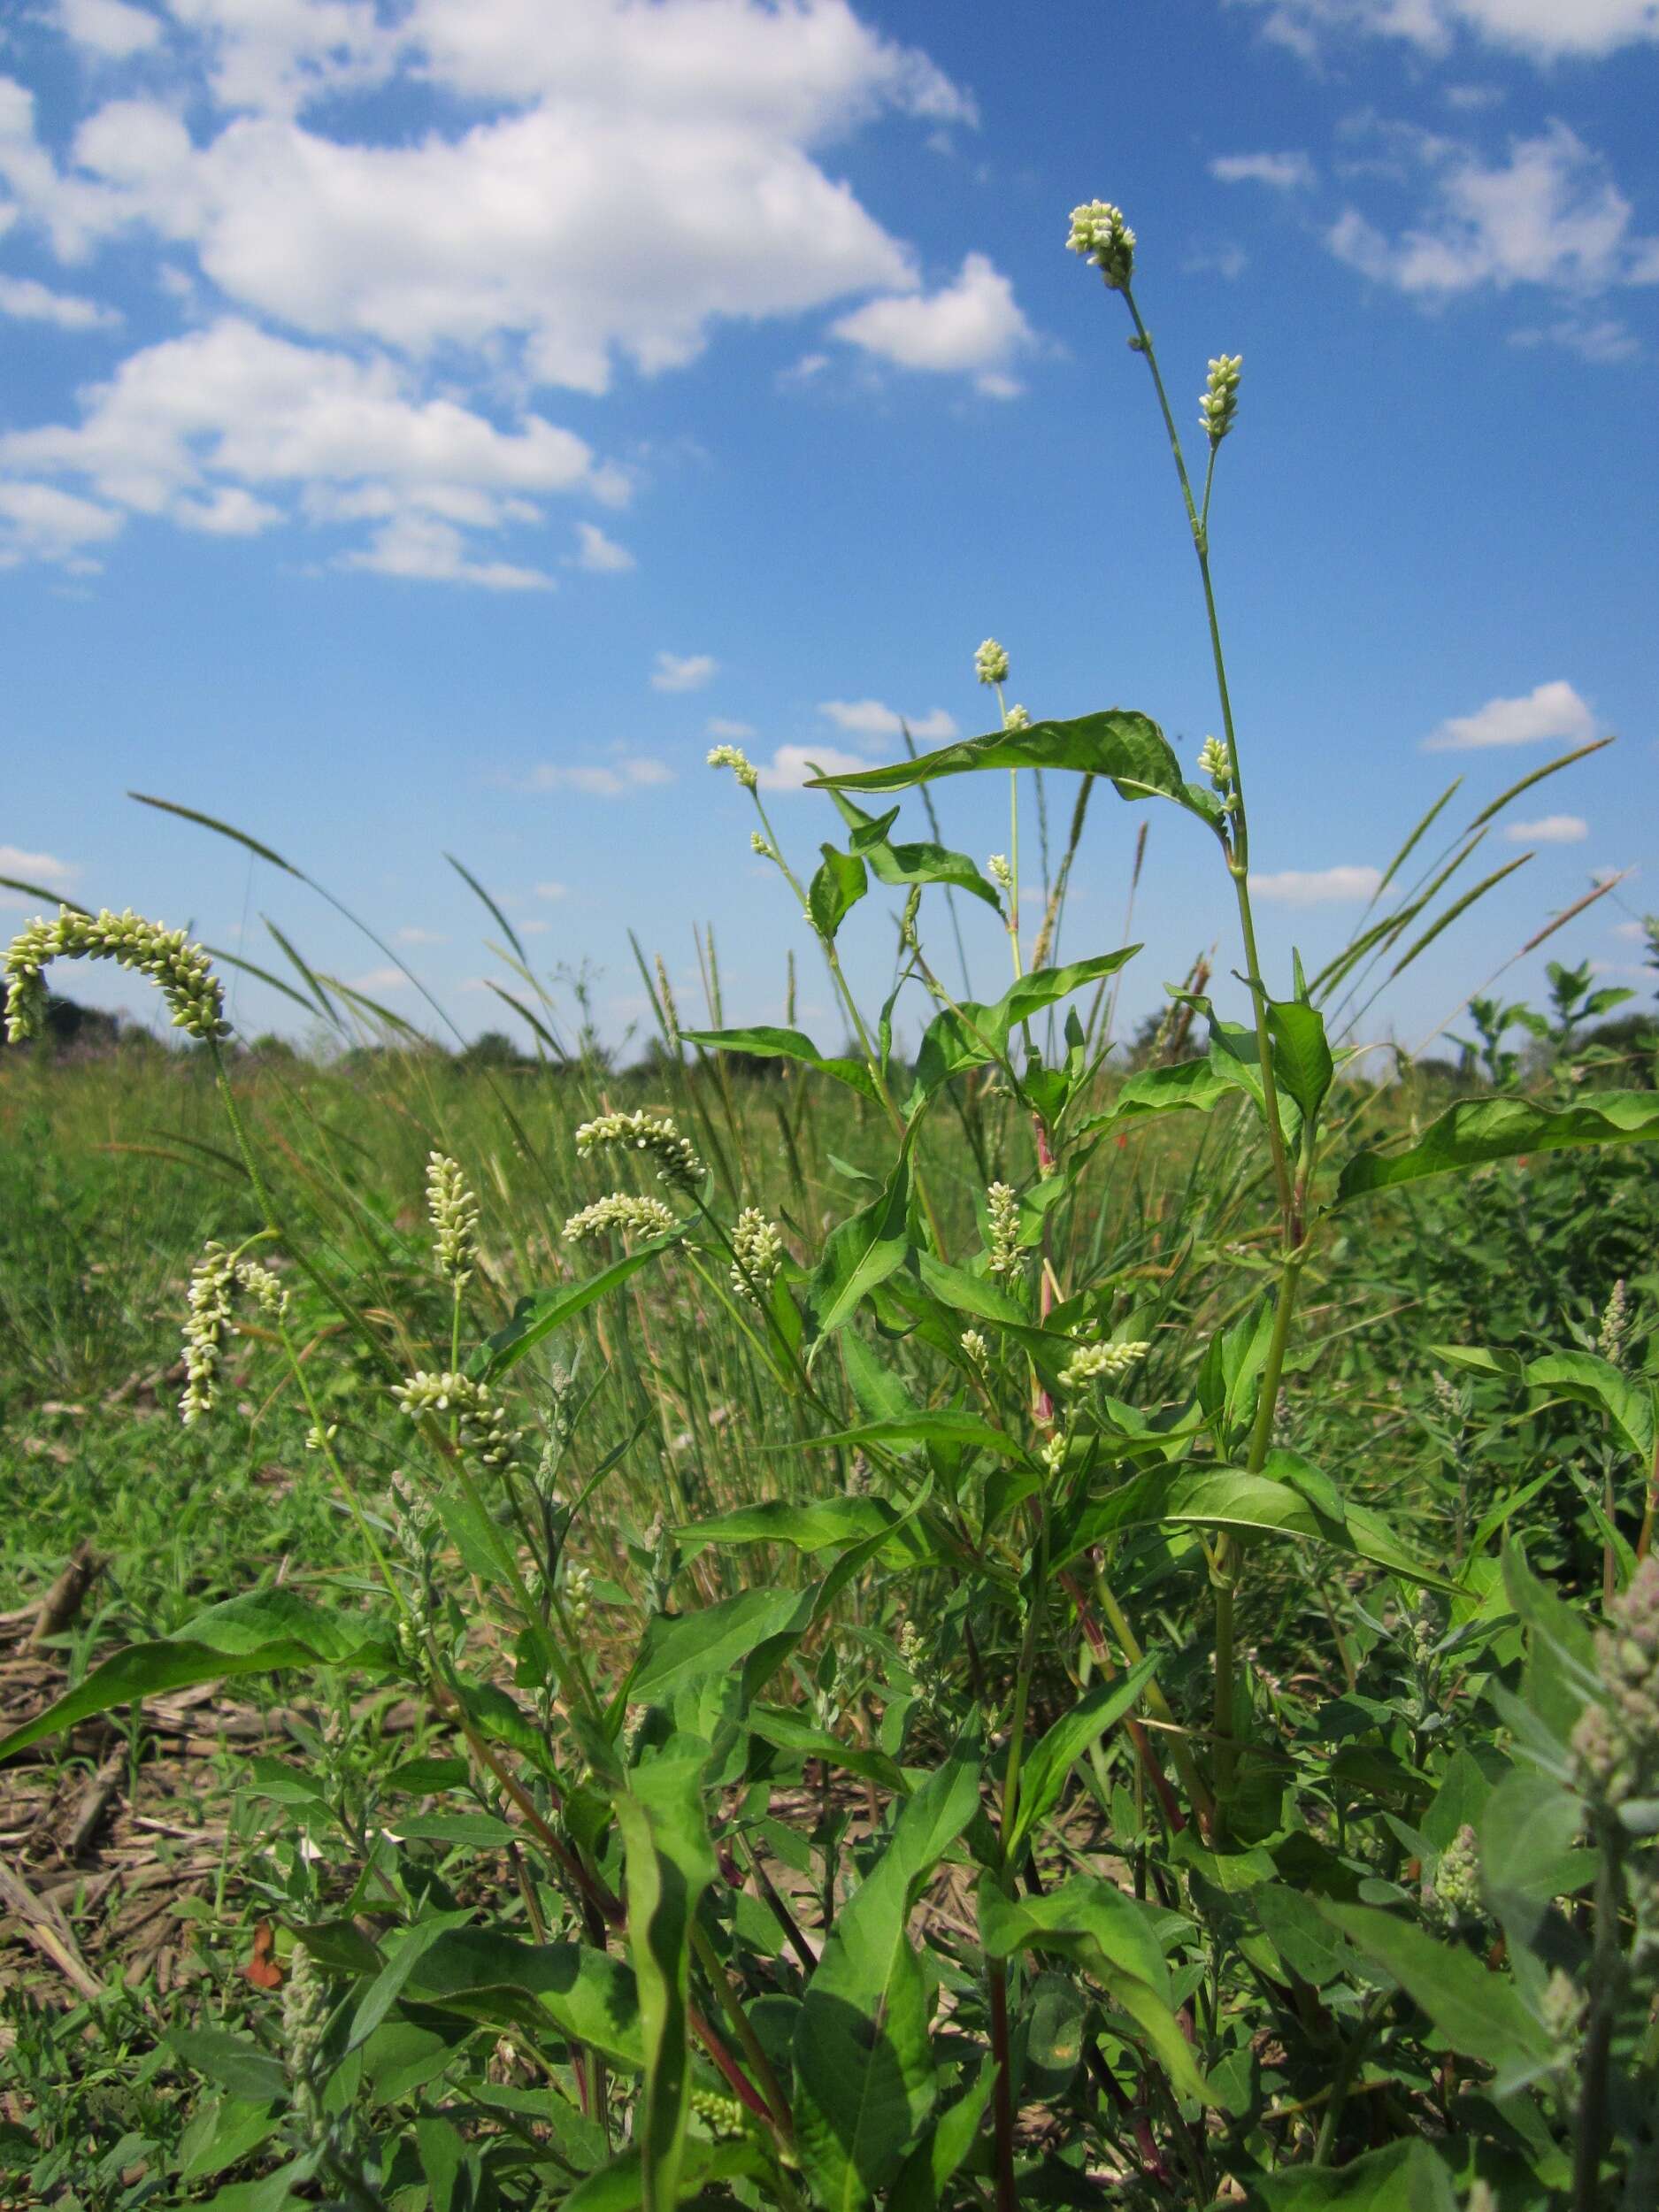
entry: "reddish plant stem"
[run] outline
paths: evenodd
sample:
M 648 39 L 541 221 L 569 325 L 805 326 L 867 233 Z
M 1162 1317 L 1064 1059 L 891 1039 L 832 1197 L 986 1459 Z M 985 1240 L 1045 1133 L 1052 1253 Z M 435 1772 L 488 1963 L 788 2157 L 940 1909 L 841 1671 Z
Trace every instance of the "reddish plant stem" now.
M 1013 2159 L 1014 2124 L 1011 2087 L 1011 2059 L 1007 2008 L 1006 1970 L 1002 1961 L 987 1962 L 991 2040 L 997 2070 L 993 2101 L 997 2212 L 1020 2212 Z

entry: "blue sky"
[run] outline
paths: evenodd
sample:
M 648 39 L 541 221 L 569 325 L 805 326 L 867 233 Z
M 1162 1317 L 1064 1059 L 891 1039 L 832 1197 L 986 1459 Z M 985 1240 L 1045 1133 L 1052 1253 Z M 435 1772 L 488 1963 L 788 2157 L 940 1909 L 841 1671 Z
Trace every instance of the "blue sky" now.
M 484 914 L 441 856 L 453 851 L 490 887 L 546 968 L 590 962 L 609 1033 L 641 1017 L 629 926 L 696 1004 L 693 920 L 715 924 L 729 1018 L 780 1019 L 787 948 L 801 955 L 803 1018 L 839 1043 L 828 995 L 781 884 L 749 854 L 748 803 L 703 756 L 732 737 L 763 766 L 777 830 L 803 870 L 835 825 L 800 764 L 893 757 L 902 713 L 925 743 L 991 726 L 972 656 L 993 634 L 1012 653 L 1010 695 L 1041 717 L 1132 705 L 1156 717 L 1189 758 L 1217 722 L 1194 572 L 1150 390 L 1118 303 L 1064 246 L 1069 208 L 1096 195 L 1121 203 L 1141 238 L 1135 284 L 1187 429 L 1212 353 L 1244 356 L 1240 425 L 1223 451 L 1212 538 L 1253 809 L 1265 960 L 1339 945 L 1398 841 L 1455 773 L 1448 827 L 1572 743 L 1617 732 L 1618 744 L 1528 795 L 1479 860 L 1535 856 L 1365 1021 L 1415 1042 L 1601 870 L 1637 872 L 1549 946 L 1641 988 L 1638 922 L 1659 855 L 1653 510 L 1659 440 L 1659 17 L 1649 0 L 1051 0 L 1038 9 L 796 0 L 35 0 L 0 27 L 0 598 L 6 636 L 0 872 L 164 917 L 279 968 L 266 915 L 324 968 L 420 1017 L 410 986 L 315 896 L 234 849 L 127 801 L 133 786 L 229 818 L 288 856 L 374 923 L 466 1032 L 501 1023 Z M 1235 965 L 1225 878 L 1195 825 L 1154 812 L 1125 1011 L 1139 1013 L 1215 939 Z M 1145 813 L 1098 795 L 1064 939 L 1073 956 L 1119 942 L 1132 841 Z M 1008 844 L 1001 778 L 939 787 L 947 840 L 979 857 Z M 892 925 L 872 900 L 846 926 L 849 967 L 872 990 L 889 968 Z M 1000 989 L 1007 951 L 976 916 L 967 923 L 978 988 Z M 239 1023 L 288 1025 L 292 1009 L 241 981 Z M 138 1005 L 104 974 L 81 995 Z

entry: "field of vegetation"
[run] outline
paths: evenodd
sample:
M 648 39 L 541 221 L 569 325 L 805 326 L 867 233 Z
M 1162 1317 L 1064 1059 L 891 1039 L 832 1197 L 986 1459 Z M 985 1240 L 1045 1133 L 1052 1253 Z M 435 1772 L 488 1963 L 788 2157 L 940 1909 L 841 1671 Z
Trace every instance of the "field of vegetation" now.
M 1355 1010 L 1434 948 L 1487 887 L 1483 841 L 1531 777 L 1467 821 L 1436 799 L 1346 949 L 1319 974 L 1261 975 L 1248 895 L 1249 829 L 1208 563 L 1211 492 L 1240 385 L 1227 356 L 1210 364 L 1196 487 L 1165 405 L 1215 654 L 1223 728 L 1189 782 L 1156 721 L 1124 710 L 1035 724 L 1001 708 L 1007 656 L 987 640 L 978 659 L 999 727 L 826 787 L 822 864 L 798 876 L 743 756 L 718 747 L 840 994 L 836 1035 L 726 1025 L 711 938 L 696 1010 L 641 956 L 657 1033 L 632 1070 L 565 1027 L 494 907 L 524 1048 L 444 1052 L 282 948 L 279 982 L 334 1039 L 311 1056 L 228 1034 L 215 959 L 144 920 L 65 908 L 22 931 L 4 968 L 13 1042 L 0 1056 L 0 1454 L 16 1502 L 0 1538 L 0 2206 L 484 2212 L 1251 2205 L 1260 2212 L 1647 2212 L 1659 2197 L 1659 1113 L 1654 1025 L 1559 962 L 1539 1008 L 1473 993 L 1452 1056 L 1412 1068 L 1349 1053 Z M 1093 806 L 1177 807 L 1238 917 L 1236 1022 L 1199 972 L 1126 1041 L 1114 1022 L 1129 946 L 1055 957 Z M 952 990 L 955 904 L 1019 916 L 1019 821 L 1042 780 L 1065 841 L 987 998 Z M 185 1039 L 54 1041 L 108 957 L 149 976 Z M 1001 778 L 1012 803 L 1010 850 L 983 866 L 941 842 L 934 787 L 968 772 Z M 1165 400 L 1133 290 L 1133 233 L 1098 202 L 1073 227 Z M 894 997 L 858 1006 L 837 948 L 856 928 L 887 933 Z M 893 1050 L 894 1006 L 926 1008 L 915 1054 Z

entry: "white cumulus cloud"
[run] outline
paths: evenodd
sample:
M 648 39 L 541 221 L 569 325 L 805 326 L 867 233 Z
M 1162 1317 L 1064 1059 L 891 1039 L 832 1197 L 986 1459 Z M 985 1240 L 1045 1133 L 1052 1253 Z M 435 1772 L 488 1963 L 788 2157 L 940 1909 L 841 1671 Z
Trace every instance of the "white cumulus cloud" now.
M 9 843 L 0 843 L 0 875 L 29 883 L 50 894 L 67 898 L 81 872 L 79 867 L 50 853 L 28 850 Z M 0 886 L 0 907 L 9 910 L 22 910 L 34 903 L 27 895 Z
M 711 656 L 705 654 L 681 656 L 667 651 L 659 651 L 656 656 L 656 665 L 650 679 L 651 687 L 662 692 L 679 693 L 701 688 L 718 672 L 718 664 Z
M 743 721 L 715 717 L 709 719 L 705 726 L 706 733 L 715 739 L 726 741 L 740 741 L 757 735 L 754 726 Z
M 35 560 L 62 564 L 76 571 L 96 566 L 85 549 L 119 535 L 124 518 L 117 511 L 44 482 L 0 480 L 0 569 Z
M 1582 818 L 1558 812 L 1531 822 L 1514 822 L 1506 826 L 1504 834 L 1508 841 L 1518 844 L 1566 844 L 1582 842 L 1588 837 L 1588 826 Z
M 124 0 L 58 0 L 55 14 L 58 26 L 71 41 L 110 61 L 120 61 L 156 47 L 161 41 L 164 27 L 155 15 Z
M 1321 904 L 1357 902 L 1369 899 L 1380 886 L 1380 870 L 1370 865 L 1339 864 L 1311 872 L 1292 870 L 1250 875 L 1249 887 L 1255 895 L 1265 901 L 1304 908 Z
M 1570 683 L 1559 680 L 1538 685 L 1530 694 L 1516 697 L 1495 697 L 1471 714 L 1447 718 L 1423 743 L 1425 751 L 1481 749 L 1554 741 L 1578 743 L 1586 742 L 1594 735 L 1595 725 L 1590 708 Z
M 913 371 L 972 374 L 981 393 L 998 399 L 1016 397 L 1022 388 L 1010 373 L 1010 364 L 1035 342 L 1030 326 L 1014 298 L 1011 284 L 982 253 L 969 253 L 955 282 L 930 294 L 908 293 L 874 299 L 835 321 L 832 334 L 880 359 Z

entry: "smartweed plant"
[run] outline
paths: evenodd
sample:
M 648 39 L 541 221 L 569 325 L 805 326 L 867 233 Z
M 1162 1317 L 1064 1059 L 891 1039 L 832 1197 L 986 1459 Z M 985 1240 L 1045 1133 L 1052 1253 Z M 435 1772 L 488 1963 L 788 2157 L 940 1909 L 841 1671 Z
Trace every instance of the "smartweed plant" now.
M 1505 1041 L 1516 1009 L 1471 1003 L 1490 1094 L 1460 1100 L 1381 1147 L 1356 1134 L 1371 1097 L 1350 1041 L 1356 1012 L 1507 870 L 1435 907 L 1502 801 L 1409 883 L 1439 800 L 1386 872 L 1378 914 L 1318 975 L 1264 976 L 1252 911 L 1246 749 L 1230 701 L 1210 539 L 1223 449 L 1240 425 L 1241 359 L 1218 353 L 1199 396 L 1195 472 L 1135 290 L 1136 236 L 1115 205 L 1075 210 L 1068 242 L 1125 313 L 1169 442 L 1197 570 L 1220 724 L 1189 776 L 1154 719 L 1118 707 L 1059 722 L 1003 703 L 1010 655 L 987 639 L 974 657 L 1001 718 L 990 733 L 864 772 L 821 778 L 842 830 L 798 873 L 741 750 L 712 750 L 755 804 L 754 850 L 776 868 L 824 956 L 848 1033 L 838 1054 L 792 1026 L 686 1028 L 661 972 L 654 993 L 677 1107 L 597 1110 L 574 1136 L 596 1189 L 572 1190 L 560 1247 L 603 1263 L 524 1295 L 504 1326 L 478 1325 L 479 1206 L 464 1164 L 434 1153 L 426 1187 L 439 1325 L 371 1310 L 287 1220 L 227 1066 L 219 985 L 197 948 L 134 918 L 65 912 L 23 932 L 6 965 L 13 1034 L 36 1020 L 50 961 L 112 956 L 149 973 L 214 1068 L 252 1208 L 244 1235 L 204 1254 L 189 1292 L 184 1421 L 211 1416 L 231 1335 L 255 1327 L 287 1371 L 376 1579 L 355 1609 L 265 1587 L 106 1661 L 0 1753 L 165 1686 L 280 1669 L 411 1691 L 444 1742 L 369 1790 L 352 1778 L 349 1728 L 321 1731 L 284 1787 L 307 1846 L 279 1839 L 259 1878 L 280 1930 L 280 2016 L 184 2045 L 218 2087 L 193 2131 L 196 2171 L 264 2162 L 219 2204 L 373 2206 L 926 2208 L 1114 2203 L 1647 2208 L 1659 2193 L 1659 1564 L 1652 1557 L 1655 1396 L 1640 1315 L 1610 1308 L 1594 1341 L 1528 1355 L 1470 1344 L 1413 1347 L 1440 1374 L 1426 1425 L 1457 1509 L 1402 1530 L 1368 1502 L 1363 1454 L 1330 1467 L 1310 1456 L 1323 1273 L 1421 1183 L 1562 1149 L 1659 1139 L 1652 1091 L 1522 1090 Z M 801 1476 L 711 1517 L 672 1495 L 637 1540 L 592 1534 L 617 1452 L 590 1448 L 573 1324 L 650 1281 L 671 1305 L 694 1284 L 764 1374 Z M 1055 954 L 1091 794 L 1176 808 L 1212 852 L 1234 910 L 1249 1020 L 1228 1020 L 1195 972 L 1126 1080 L 1107 1071 L 1122 946 L 1059 964 Z M 705 1101 L 735 1055 L 844 1090 L 889 1133 L 886 1170 L 822 1236 L 772 1215 L 719 1149 Z M 1471 1432 L 1476 1392 L 1501 1383 L 1587 1413 L 1604 1450 L 1585 1490 L 1592 1551 L 1529 1565 L 1527 1505 L 1548 1478 L 1487 1480 Z M 1202 1171 L 1226 1182 L 1206 1233 L 1102 1248 L 1103 1195 L 1152 1125 L 1225 1131 Z M 952 992 L 922 926 L 957 897 L 982 901 L 1005 926 L 1012 978 L 993 1001 Z M 939 841 L 933 787 L 987 772 L 1008 779 L 1009 848 L 984 866 Z M 873 883 L 900 892 L 894 988 L 872 1018 L 857 1003 L 837 944 Z M 334 1343 L 380 1376 L 380 1422 L 342 1432 L 319 1385 Z M 1033 772 L 1045 903 L 1029 952 L 1020 931 L 1022 779 Z M 1076 778 L 1064 855 L 1049 867 L 1047 785 Z M 903 991 L 931 1002 L 913 1064 L 893 1050 Z M 1565 1047 L 1594 1005 L 1566 970 L 1551 1035 Z M 927 839 L 896 833 L 907 791 L 926 808 Z M 964 1139 L 953 1156 L 926 1140 L 955 1111 Z M 1298 1626 L 1280 1651 L 1270 1595 Z

